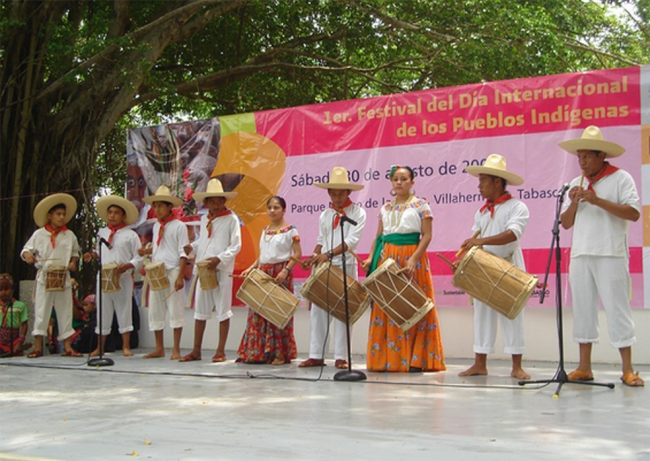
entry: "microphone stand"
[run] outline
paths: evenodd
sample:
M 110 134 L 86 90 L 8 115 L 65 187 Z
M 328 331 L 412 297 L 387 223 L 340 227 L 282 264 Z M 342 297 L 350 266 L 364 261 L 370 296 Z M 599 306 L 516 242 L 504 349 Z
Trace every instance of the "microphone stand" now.
M 337 372 L 334 376 L 334 381 L 344 381 L 353 382 L 366 380 L 367 376 L 362 371 L 352 370 L 351 347 L 350 322 L 348 295 L 348 290 L 346 264 L 346 246 L 344 238 L 344 222 L 348 222 L 353 225 L 357 225 L 357 223 L 344 215 L 341 215 L 340 224 L 341 231 L 342 263 L 343 278 L 344 298 L 346 318 L 346 334 L 348 361 L 348 369 Z
M 554 226 L 552 231 L 553 235 L 542 291 L 540 298 L 540 304 L 544 302 L 546 288 L 549 275 L 553 251 L 555 248 L 556 269 L 556 288 L 557 318 L 559 350 L 559 365 L 553 378 L 545 380 L 524 380 L 517 382 L 521 386 L 528 384 L 544 384 L 557 383 L 559 384 L 553 396 L 554 400 L 558 398 L 562 387 L 565 383 L 572 383 L 586 385 L 607 387 L 613 389 L 614 383 L 601 383 L 572 380 L 569 379 L 564 366 L 563 326 L 562 303 L 562 287 L 561 264 L 560 229 L 560 214 L 565 194 L 568 190 L 568 186 L 564 187 L 559 195 L 556 209 Z
M 88 366 L 110 366 L 114 365 L 114 361 L 110 358 L 103 357 L 104 351 L 104 346 L 102 325 L 103 309 L 101 278 L 102 266 L 102 250 L 101 245 L 105 245 L 108 249 L 112 249 L 110 245 L 104 238 L 100 238 L 100 246 L 98 255 L 100 280 L 98 294 L 98 309 L 97 313 L 98 319 L 98 325 L 99 333 L 98 337 L 99 357 L 91 358 L 88 362 Z

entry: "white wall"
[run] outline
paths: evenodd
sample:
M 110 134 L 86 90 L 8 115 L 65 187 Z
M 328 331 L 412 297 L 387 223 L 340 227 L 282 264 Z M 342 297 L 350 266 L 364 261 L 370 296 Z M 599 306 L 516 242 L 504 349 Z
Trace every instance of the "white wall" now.
M 533 307 L 526 309 L 526 349 L 525 360 L 557 362 L 559 358 L 555 309 Z M 473 334 L 472 309 L 468 307 L 447 308 L 443 307 L 438 309 L 438 313 L 443 340 L 444 351 L 447 358 L 473 358 L 472 346 Z M 633 315 L 636 326 L 637 343 L 633 348 L 633 359 L 636 364 L 650 365 L 650 309 L 633 309 Z M 601 342 L 594 346 L 592 360 L 598 363 L 618 363 L 620 359 L 618 351 L 609 344 L 606 319 L 601 308 L 600 318 L 601 332 Z M 306 358 L 309 347 L 309 312 L 301 306 L 294 318 L 294 328 L 299 355 Z M 244 331 L 247 314 L 247 308 L 234 307 L 227 347 L 227 351 L 236 351 Z M 368 310 L 353 327 L 352 353 L 365 355 L 369 317 Z M 578 362 L 578 348 L 571 338 L 572 316 L 570 309 L 566 309 L 563 315 L 565 362 Z M 141 309 L 140 347 L 150 348 L 154 346 L 153 334 L 148 330 L 147 309 Z M 186 326 L 183 332 L 182 345 L 184 352 L 191 348 L 193 339 L 194 323 L 192 310 L 186 310 Z M 210 351 L 216 348 L 218 327 L 216 320 L 210 320 L 207 325 L 203 348 Z M 503 354 L 499 334 L 495 353 L 491 358 L 508 358 Z M 171 330 L 167 329 L 165 333 L 165 345 L 169 348 L 172 344 Z M 235 359 L 235 355 L 231 353 L 228 358 Z

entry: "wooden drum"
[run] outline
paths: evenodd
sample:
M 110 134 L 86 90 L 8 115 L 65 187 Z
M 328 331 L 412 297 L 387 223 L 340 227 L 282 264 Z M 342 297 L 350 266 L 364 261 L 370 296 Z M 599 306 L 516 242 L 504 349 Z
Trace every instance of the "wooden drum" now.
M 203 260 L 196 262 L 196 264 L 200 286 L 201 290 L 210 290 L 218 288 L 218 283 L 216 270 L 211 270 L 207 268 L 210 262 L 209 260 Z
M 102 266 L 101 277 L 101 288 L 103 293 L 112 293 L 119 292 L 121 288 L 120 283 L 120 275 L 117 271 L 118 264 L 106 264 Z
M 255 312 L 280 329 L 284 328 L 292 317 L 299 306 L 300 301 L 295 295 L 285 288 L 277 284 L 274 279 L 264 272 L 258 269 L 253 269 L 246 278 L 235 296 L 251 308 Z
M 64 291 L 68 271 L 66 266 L 59 266 L 51 265 L 46 268 L 46 272 L 45 276 L 46 282 L 46 291 Z
M 433 301 L 427 297 L 421 288 L 411 279 L 401 274 L 399 266 L 393 259 L 388 259 L 371 274 L 367 277 L 363 283 L 375 303 L 383 310 L 385 314 L 405 332 L 417 323 L 430 311 L 435 307 Z
M 538 282 L 538 278 L 520 269 L 504 259 L 497 256 L 478 247 L 473 247 L 460 261 L 452 279 L 452 284 L 456 287 L 463 290 L 478 300 L 486 304 L 509 319 L 513 319 L 517 317 L 532 294 Z
M 166 274 L 166 270 L 165 266 L 163 262 L 154 262 L 146 265 L 145 267 L 146 275 L 150 289 L 153 291 L 160 291 L 169 288 L 170 284 L 168 278 Z
M 303 285 L 300 292 L 304 298 L 310 301 L 317 306 L 327 311 L 335 318 L 346 323 L 343 275 L 342 269 L 332 265 L 328 262 L 319 265 Z M 356 322 L 370 305 L 371 299 L 364 287 L 346 273 L 347 277 L 350 326 Z

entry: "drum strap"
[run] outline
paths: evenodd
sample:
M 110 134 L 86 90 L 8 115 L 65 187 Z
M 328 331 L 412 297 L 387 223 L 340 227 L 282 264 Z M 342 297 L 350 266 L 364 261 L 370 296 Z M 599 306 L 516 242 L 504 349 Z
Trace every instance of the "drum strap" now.
M 400 246 L 407 245 L 417 245 L 420 240 L 420 233 L 415 232 L 413 233 L 407 233 L 399 234 L 397 233 L 385 235 L 380 235 L 376 238 L 373 256 L 371 265 L 367 275 L 370 275 L 378 267 L 384 245 L 386 243 Z
M 186 304 L 185 308 L 191 309 L 194 301 L 195 299 L 196 286 L 198 278 L 198 274 L 194 274 L 192 280 L 188 296 L 187 297 Z

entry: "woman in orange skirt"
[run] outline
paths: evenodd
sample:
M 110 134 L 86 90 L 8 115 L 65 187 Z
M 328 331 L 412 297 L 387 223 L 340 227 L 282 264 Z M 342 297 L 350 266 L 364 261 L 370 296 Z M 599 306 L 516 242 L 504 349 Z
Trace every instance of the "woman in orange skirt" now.
M 401 272 L 407 277 L 411 277 L 422 289 L 428 298 L 434 301 L 434 289 L 426 250 L 432 238 L 432 222 L 433 218 L 430 207 L 426 200 L 414 196 L 411 191 L 414 183 L 414 172 L 410 167 L 397 165 L 392 167 L 389 175 L 392 186 L 391 194 L 396 198 L 381 208 L 377 236 L 370 252 L 370 256 L 361 266 L 370 274 L 389 257 L 405 270 Z M 372 371 L 412 372 L 429 371 L 441 371 L 446 369 L 436 308 L 432 309 L 417 323 L 405 332 L 387 316 L 380 307 L 373 303 L 370 322 L 367 358 L 367 370 Z

